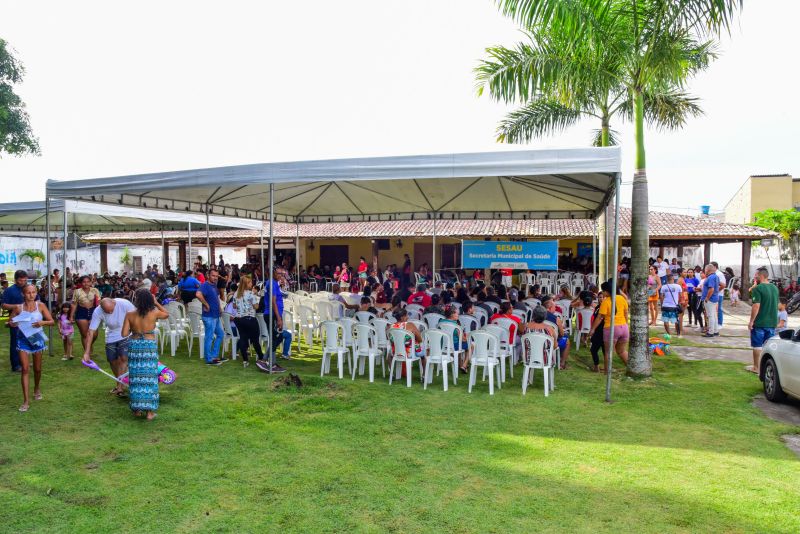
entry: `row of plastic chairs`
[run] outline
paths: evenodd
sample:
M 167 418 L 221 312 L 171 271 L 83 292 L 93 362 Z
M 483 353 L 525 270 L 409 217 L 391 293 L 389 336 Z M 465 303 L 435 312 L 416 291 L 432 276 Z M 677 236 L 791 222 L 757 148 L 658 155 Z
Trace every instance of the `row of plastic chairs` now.
M 438 328 L 429 328 L 426 323 L 411 321 L 422 334 L 422 342 L 418 349 L 413 334 L 406 329 L 391 327 L 388 321 L 374 317 L 371 323 L 357 321 L 345 318 L 339 321 L 325 321 L 320 326 L 323 349 L 321 376 L 330 372 L 333 356 L 337 358 L 339 377 L 343 378 L 345 365 L 354 380 L 357 373 L 364 375 L 366 366 L 370 382 L 374 381 L 376 365 L 379 361 L 385 378 L 385 359 L 390 358 L 390 385 L 405 365 L 407 386 L 411 386 L 414 361 L 419 361 L 420 377 L 426 377 L 424 388 L 433 381 L 433 365 L 443 374 L 443 390 L 448 390 L 448 368 L 452 365 L 452 381 L 457 384 L 458 367 L 463 351 L 453 343 L 453 339 L 463 339 L 463 330 L 460 325 L 439 322 Z M 477 369 L 483 368 L 484 381 L 488 376 L 490 394 L 494 394 L 495 378 L 498 388 L 506 379 L 506 367 L 513 378 L 513 368 L 517 361 L 513 323 L 511 319 L 501 318 L 491 325 L 469 332 L 468 338 L 471 349 L 469 393 L 477 382 Z M 525 369 L 523 381 L 523 394 L 532 381 L 534 369 L 543 369 L 546 397 L 554 386 L 554 373 L 558 360 L 551 337 L 540 334 L 524 334 L 523 341 Z M 420 354 L 426 354 L 426 365 L 423 373 Z

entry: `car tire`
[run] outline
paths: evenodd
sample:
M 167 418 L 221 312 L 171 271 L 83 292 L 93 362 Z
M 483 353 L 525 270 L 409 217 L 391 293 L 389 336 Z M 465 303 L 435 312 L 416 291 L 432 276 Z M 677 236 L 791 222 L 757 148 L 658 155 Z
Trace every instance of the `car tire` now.
M 764 365 L 763 378 L 763 384 L 765 397 L 772 402 L 780 402 L 786 399 L 786 395 L 781 386 L 777 366 L 772 358 L 768 358 Z

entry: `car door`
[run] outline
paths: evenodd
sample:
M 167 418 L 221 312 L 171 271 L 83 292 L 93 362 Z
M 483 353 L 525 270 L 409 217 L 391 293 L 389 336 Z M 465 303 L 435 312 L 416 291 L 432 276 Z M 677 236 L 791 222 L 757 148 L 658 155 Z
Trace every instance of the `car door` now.
M 778 365 L 779 375 L 782 387 L 787 393 L 791 393 L 795 397 L 800 398 L 800 340 L 780 343 L 780 354 L 775 356 L 780 359 L 777 361 Z

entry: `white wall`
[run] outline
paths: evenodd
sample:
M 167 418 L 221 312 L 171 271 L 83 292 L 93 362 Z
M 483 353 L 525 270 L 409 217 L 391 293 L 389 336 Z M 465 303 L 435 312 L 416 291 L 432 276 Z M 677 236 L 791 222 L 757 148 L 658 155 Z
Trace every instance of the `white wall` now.
M 46 265 L 38 262 L 32 266 L 29 258 L 19 258 L 26 249 L 45 250 L 45 240 L 41 238 L 0 236 L 0 271 L 10 275 L 18 269 L 37 270 L 44 274 Z M 77 250 L 69 249 L 66 254 L 67 266 L 72 272 L 83 274 L 99 273 L 100 268 L 100 245 L 90 245 Z M 132 257 L 141 256 L 143 265 L 154 264 L 161 265 L 161 246 L 128 246 Z M 217 247 L 215 254 L 222 255 L 227 263 L 243 264 L 246 260 L 246 247 Z M 107 254 L 108 270 L 121 272 L 125 269 L 120 261 L 125 245 L 109 245 Z M 63 270 L 64 251 L 50 251 L 51 269 Z M 169 263 L 174 269 L 178 263 L 178 246 L 171 246 L 169 256 Z M 207 256 L 206 248 L 193 247 L 194 258 L 198 255 Z

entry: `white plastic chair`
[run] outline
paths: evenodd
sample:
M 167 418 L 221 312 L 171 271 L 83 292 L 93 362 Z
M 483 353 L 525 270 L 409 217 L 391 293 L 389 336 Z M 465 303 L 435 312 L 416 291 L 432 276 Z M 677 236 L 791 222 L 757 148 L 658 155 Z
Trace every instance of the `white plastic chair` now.
M 472 389 L 476 382 L 477 367 L 483 367 L 488 374 L 490 395 L 494 395 L 494 387 L 495 371 L 499 389 L 501 387 L 499 349 L 499 339 L 494 335 L 485 331 L 476 331 L 470 333 L 470 344 L 471 348 L 470 369 L 468 392 L 471 393 Z
M 554 369 L 560 369 L 561 356 L 560 352 L 560 348 L 556 345 L 554 348 L 554 356 L 555 364 Z M 542 324 L 549 325 L 553 330 L 558 337 L 559 331 L 557 324 L 550 321 L 545 320 Z
M 263 345 L 264 353 L 270 356 L 271 352 L 271 338 L 264 314 L 258 313 L 256 315 L 256 319 L 259 326 L 259 342 Z M 299 349 L 299 340 L 298 342 L 298 351 Z
M 231 317 L 229 313 L 223 312 L 221 315 L 221 322 L 224 334 L 222 345 L 221 355 L 224 356 L 226 344 L 230 343 L 231 355 L 232 359 L 236 360 L 239 337 L 238 332 L 234 335 L 231 325 Z
M 383 375 L 385 378 L 385 364 L 377 345 L 377 338 L 375 328 L 369 324 L 359 323 L 355 323 L 353 327 L 353 361 L 352 378 L 354 381 L 357 369 L 360 375 L 364 373 L 364 365 L 367 364 L 369 369 L 369 381 L 374 383 L 374 375 L 376 360 L 380 359 Z
M 385 319 L 376 318 L 373 319 L 371 325 L 375 328 L 376 332 L 377 347 L 382 351 L 382 354 L 386 355 L 388 350 L 388 345 L 387 330 L 392 323 Z
M 489 321 L 489 316 L 486 311 L 482 308 L 477 305 L 473 307 L 473 314 L 479 322 L 479 327 L 485 326 Z
M 457 383 L 458 368 L 457 368 L 461 361 L 461 355 L 463 351 L 461 349 L 461 341 L 463 338 L 463 331 L 462 327 L 451 322 L 446 321 L 439 323 L 439 329 L 447 334 L 447 350 L 453 357 L 453 377 L 454 383 Z M 455 336 L 459 341 L 457 349 L 453 340 Z
M 168 335 L 170 340 L 170 346 L 171 356 L 175 356 L 177 347 L 178 347 L 182 338 L 186 338 L 188 344 L 190 339 L 188 330 L 180 323 L 177 315 L 170 314 L 167 320 L 168 322 L 167 329 L 164 335 Z
M 316 327 L 314 311 L 310 306 L 300 305 L 298 310 L 299 314 L 298 343 L 298 350 L 300 347 L 300 338 L 302 337 L 304 341 L 309 348 L 313 345 L 313 332 Z
M 552 338 L 548 335 L 540 333 L 529 333 L 523 335 L 521 338 L 525 363 L 522 381 L 522 392 L 525 396 L 529 384 L 533 382 L 535 368 L 543 370 L 543 387 L 545 397 L 549 396 L 549 392 L 554 389 L 553 350 L 554 344 Z
M 485 326 L 482 330 L 490 333 L 498 338 L 498 349 L 497 356 L 500 361 L 500 376 L 503 383 L 506 379 L 506 362 L 511 371 L 509 371 L 513 378 L 513 362 L 512 351 L 513 347 L 509 349 L 509 332 L 507 328 L 496 323 L 489 325 Z
M 391 355 L 389 381 L 391 386 L 395 373 L 395 364 L 401 364 L 397 369 L 397 378 L 400 378 L 401 367 L 405 364 L 406 370 L 407 387 L 411 387 L 413 363 L 418 361 L 421 378 L 423 376 L 422 359 L 416 356 L 416 342 L 412 333 L 406 329 L 396 328 L 389 328 L 388 332 L 389 342 L 389 350 Z M 410 346 L 406 348 L 406 340 L 410 338 Z
M 500 305 L 494 302 L 486 301 L 487 302 L 482 303 L 489 307 L 492 311 L 492 315 L 493 315 L 499 312 L 500 306 Z
M 424 321 L 429 329 L 436 329 L 440 321 L 446 318 L 442 315 L 437 313 L 427 313 L 422 316 L 423 321 Z
M 354 346 L 353 331 L 356 321 L 352 318 L 344 317 L 336 321 L 341 324 L 343 328 L 344 342 L 345 346 L 352 351 Z
M 465 332 L 469 333 L 480 328 L 480 324 L 479 320 L 475 317 L 470 315 L 465 314 L 463 315 L 459 315 L 459 322 L 461 327 Z
M 405 308 L 407 312 L 412 313 L 412 312 L 418 314 L 420 318 L 421 318 L 424 312 L 424 307 L 418 304 L 407 304 Z
M 200 358 L 204 360 L 204 337 L 205 337 L 203 324 L 201 319 L 201 315 L 190 311 L 188 315 L 190 332 L 189 349 L 189 357 L 191 357 L 191 352 L 194 338 L 198 338 L 199 354 Z
M 528 316 L 527 312 L 517 309 L 513 309 L 511 314 L 517 317 L 523 322 L 528 322 Z
M 435 364 L 441 368 L 443 376 L 443 387 L 444 391 L 448 391 L 448 366 L 454 363 L 454 358 L 451 352 L 448 348 L 452 346 L 452 337 L 448 346 L 447 339 L 449 334 L 441 330 L 431 329 L 425 331 L 424 336 L 424 343 L 427 348 L 427 355 L 425 367 L 425 372 L 424 389 L 427 389 L 427 385 L 433 381 L 433 374 L 430 367 Z M 456 377 L 454 373 L 454 386 Z
M 351 356 L 349 349 L 345 346 L 343 328 L 340 323 L 332 321 L 324 321 L 319 325 L 321 338 L 323 344 L 321 370 L 320 376 L 330 372 L 331 356 L 336 354 L 339 379 L 343 379 L 345 357 L 348 365 L 348 373 L 354 368 Z
M 592 316 L 593 313 L 591 309 L 587 308 L 583 308 L 581 309 L 575 309 L 575 315 L 576 321 L 575 336 L 576 350 L 580 350 L 580 345 L 583 335 L 588 335 L 591 330 Z
M 374 319 L 378 317 L 376 315 L 368 311 L 357 311 L 354 316 L 356 320 L 360 323 L 369 324 Z

